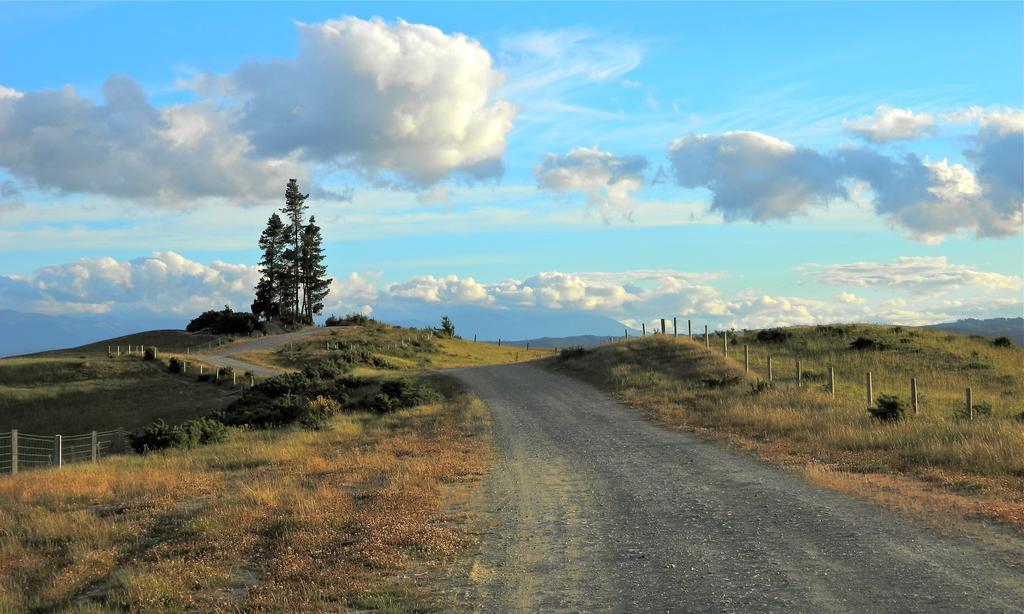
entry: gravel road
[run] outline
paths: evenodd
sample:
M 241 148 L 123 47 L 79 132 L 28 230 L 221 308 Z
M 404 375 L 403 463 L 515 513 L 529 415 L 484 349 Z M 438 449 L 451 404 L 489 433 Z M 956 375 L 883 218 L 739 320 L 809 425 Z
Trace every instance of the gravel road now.
M 470 584 L 455 588 L 460 609 L 494 612 L 964 612 L 1024 612 L 1024 541 L 1006 532 L 985 541 L 963 537 L 944 537 L 913 521 L 867 503 L 812 485 L 800 477 L 717 442 L 660 427 L 587 385 L 531 365 L 521 364 L 449 371 L 472 388 L 491 408 L 500 463 L 486 488 L 483 507 L 490 526 Z
M 251 363 L 230 357 L 233 355 L 245 352 L 272 349 L 303 338 L 315 335 L 329 334 L 330 329 L 324 328 L 310 327 L 295 332 L 270 335 L 256 339 L 239 341 L 216 348 L 207 353 L 194 353 L 190 355 L 196 360 L 220 367 L 229 367 L 237 371 L 249 371 L 256 375 L 263 377 L 271 377 L 284 373 L 286 370 Z

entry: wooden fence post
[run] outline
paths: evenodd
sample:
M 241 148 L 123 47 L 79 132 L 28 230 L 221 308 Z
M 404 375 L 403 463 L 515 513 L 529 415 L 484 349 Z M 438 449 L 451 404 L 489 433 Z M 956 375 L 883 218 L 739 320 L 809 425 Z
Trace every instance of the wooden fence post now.
M 18 449 L 18 429 L 12 429 L 11 434 L 11 474 L 17 474 L 18 470 L 18 458 L 19 454 Z
M 58 434 L 59 435 L 54 435 L 51 465 L 60 468 L 62 465 L 62 436 Z
M 969 420 L 973 421 L 974 417 L 973 405 L 972 398 L 972 391 L 971 387 L 966 387 L 965 394 L 966 412 L 968 416 Z
M 687 322 L 688 332 L 688 336 L 692 341 L 692 322 L 688 318 Z
M 723 331 L 723 355 L 727 357 L 728 355 L 728 330 Z
M 744 343 L 744 365 L 745 373 L 749 373 L 749 345 Z
M 797 383 L 798 387 L 802 386 L 802 376 L 801 361 L 797 359 L 796 364 L 796 373 Z
M 237 375 L 235 371 L 233 369 L 232 374 L 232 385 L 235 386 L 237 385 Z
M 477 343 L 477 336 L 478 335 L 474 334 L 474 343 Z
M 642 322 L 642 336 L 646 337 L 646 328 L 645 323 Z
M 624 330 L 624 340 L 628 340 L 628 328 L 627 328 L 625 329 Z
M 767 358 L 768 376 L 768 381 L 771 382 L 773 381 L 773 369 L 772 356 L 769 354 Z
M 668 333 L 667 332 L 666 325 L 666 321 L 665 317 L 660 319 L 661 327 L 661 332 L 663 335 Z
M 91 433 L 91 460 L 93 463 L 97 462 L 98 456 L 98 438 L 97 431 L 93 430 Z
M 916 378 L 911 378 L 910 386 L 911 390 L 911 404 L 913 412 L 916 416 L 918 413 L 918 395 L 917 382 Z
M 708 326 L 706 323 L 704 326 L 705 331 L 704 333 L 704 337 L 706 349 L 710 349 L 710 344 L 709 337 Z
M 867 407 L 873 407 L 873 394 L 872 375 L 869 370 L 866 375 L 866 389 Z
M 835 397 L 835 386 L 834 367 L 830 365 L 828 369 L 829 375 L 829 388 L 830 394 L 834 400 Z
M 673 316 L 673 335 L 674 337 L 678 337 L 678 333 L 677 318 Z
M 528 342 L 526 345 L 526 351 L 529 351 L 530 347 L 530 345 Z

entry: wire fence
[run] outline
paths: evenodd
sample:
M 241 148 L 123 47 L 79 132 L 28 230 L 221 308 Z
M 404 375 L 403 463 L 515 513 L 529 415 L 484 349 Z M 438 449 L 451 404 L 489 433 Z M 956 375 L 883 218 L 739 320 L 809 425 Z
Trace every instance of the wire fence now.
M 126 448 L 127 431 L 121 428 L 107 431 L 93 431 L 88 433 L 73 435 L 39 435 L 24 433 L 14 430 L 0 434 L 0 474 L 14 474 L 27 469 L 60 467 L 66 464 L 85 462 L 95 462 L 104 457 L 124 452 Z

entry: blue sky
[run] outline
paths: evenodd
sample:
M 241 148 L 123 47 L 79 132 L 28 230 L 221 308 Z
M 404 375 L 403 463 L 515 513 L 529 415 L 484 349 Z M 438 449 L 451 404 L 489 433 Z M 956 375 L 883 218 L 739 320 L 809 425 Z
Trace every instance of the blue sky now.
M 310 202 L 327 238 L 330 271 L 337 279 L 329 310 L 386 310 L 387 305 L 462 303 L 484 309 L 521 309 L 600 313 L 632 324 L 678 313 L 738 327 L 845 320 L 881 320 L 915 324 L 965 317 L 1022 315 L 1021 166 L 1024 126 L 1024 5 L 1019 3 L 467 4 L 115 4 L 3 4 L 0 10 L 0 307 L 25 311 L 123 314 L 156 311 L 186 314 L 226 302 L 245 308 L 258 257 L 254 241 L 284 188 L 278 177 L 294 172 L 314 194 Z

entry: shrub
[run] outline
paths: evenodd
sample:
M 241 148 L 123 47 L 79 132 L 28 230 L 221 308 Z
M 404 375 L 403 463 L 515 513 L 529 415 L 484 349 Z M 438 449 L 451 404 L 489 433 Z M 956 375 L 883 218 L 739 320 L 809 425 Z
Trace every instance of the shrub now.
M 759 342 L 768 343 L 784 343 L 792 337 L 792 333 L 784 329 L 778 328 L 759 330 L 756 337 Z
M 888 346 L 882 343 L 866 337 L 858 337 L 849 344 L 850 349 L 861 351 L 866 350 L 885 350 Z
M 894 422 L 903 419 L 907 409 L 906 403 L 901 399 L 894 395 L 879 395 L 876 401 L 876 406 L 867 408 L 873 418 L 883 422 Z
M 370 409 L 379 413 L 388 413 L 399 409 L 413 407 L 438 402 L 442 397 L 435 389 L 419 384 L 414 384 L 406 380 L 393 380 L 382 383 L 381 392 L 374 397 Z
M 589 353 L 591 351 L 581 346 L 572 346 L 560 350 L 558 357 L 559 362 L 581 357 Z
M 342 408 L 341 404 L 336 399 L 320 395 L 315 398 L 307 402 L 307 413 L 299 420 L 304 426 L 313 430 L 325 430 L 329 425 L 330 419 L 340 413 Z
M 985 401 L 981 401 L 973 404 L 973 413 L 975 417 L 986 417 L 991 416 L 993 409 L 991 403 Z M 970 414 L 965 405 L 957 410 L 956 417 L 963 419 L 970 419 Z
M 144 360 L 154 360 L 156 357 L 156 347 L 149 347 L 144 349 Z
M 755 383 L 751 383 L 751 394 L 762 394 L 770 391 L 775 388 L 773 382 L 763 380 L 759 380 Z
M 994 347 L 1004 348 L 1013 347 L 1014 345 L 1013 341 L 1008 337 L 1002 336 L 998 337 L 991 342 Z
M 441 320 L 440 332 L 445 336 L 451 338 L 455 337 L 456 331 L 455 326 L 447 315 L 444 315 Z
M 338 317 L 333 314 L 326 319 L 325 326 L 332 327 L 339 326 L 364 325 L 374 321 L 366 315 L 359 313 L 351 313 L 341 318 Z
M 129 434 L 129 440 L 132 447 L 138 453 L 154 452 L 166 449 L 189 449 L 210 443 L 220 442 L 227 439 L 227 427 L 222 423 L 206 418 L 201 418 L 189 421 L 177 426 L 170 426 L 163 419 L 158 420 L 147 427 L 140 433 Z
M 263 328 L 256 317 L 250 313 L 233 311 L 230 307 L 225 306 L 224 310 L 220 311 L 211 310 L 203 313 L 192 320 L 185 329 L 189 332 L 208 332 L 214 334 L 246 334 Z
M 184 370 L 184 365 L 182 361 L 177 358 L 172 358 L 169 360 L 168 369 L 170 373 L 180 373 Z
M 705 385 L 709 388 L 723 388 L 732 386 L 738 384 L 741 378 L 738 376 L 721 376 L 723 377 L 711 378 L 707 378 L 702 380 Z
M 1019 412 L 1021 413 L 1016 414 L 1013 418 L 1016 421 L 1024 423 L 1024 411 Z

